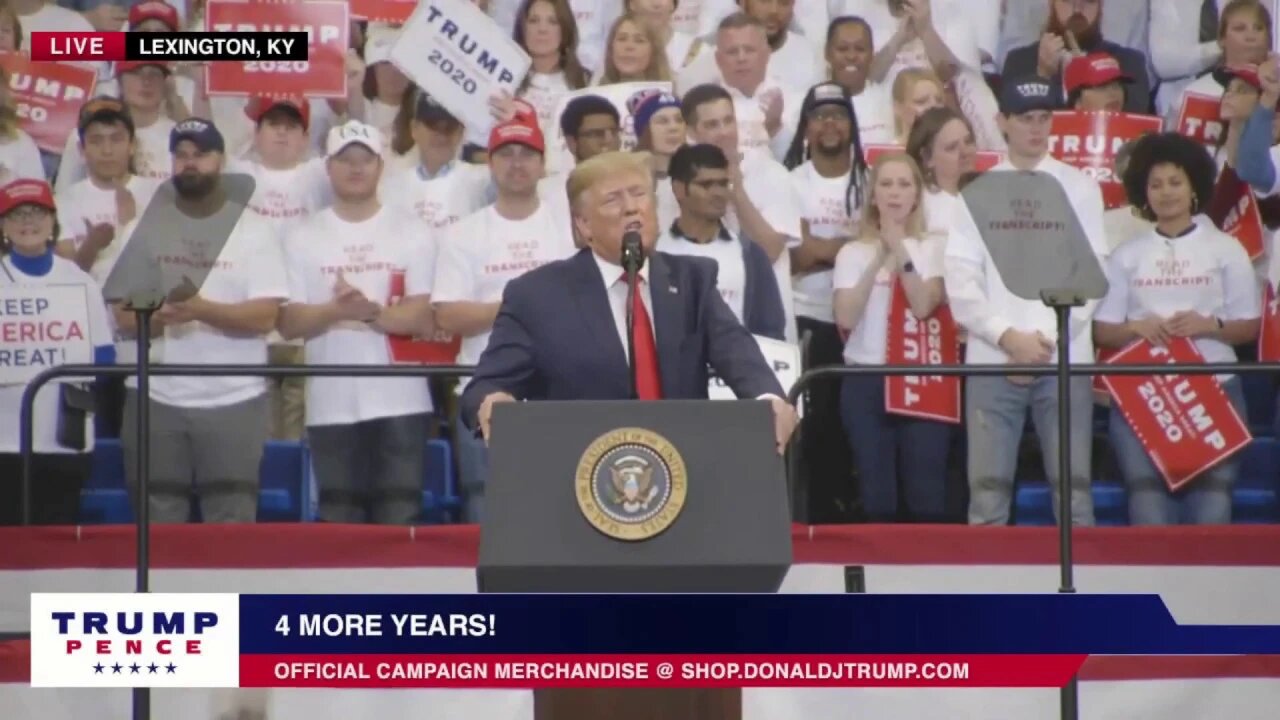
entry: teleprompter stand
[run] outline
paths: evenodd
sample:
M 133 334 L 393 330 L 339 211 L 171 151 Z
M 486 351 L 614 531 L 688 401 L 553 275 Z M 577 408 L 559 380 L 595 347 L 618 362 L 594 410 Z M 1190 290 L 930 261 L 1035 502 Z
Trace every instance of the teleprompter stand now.
M 135 593 L 149 593 L 150 539 L 150 348 L 155 316 L 167 302 L 184 302 L 199 293 L 243 214 L 256 186 L 252 177 L 244 175 L 222 175 L 200 192 L 179 196 L 172 180 L 160 186 L 135 226 L 122 229 L 115 241 L 125 245 L 104 286 L 103 297 L 134 315 L 137 378 L 135 442 L 136 570 Z M 150 687 L 134 687 L 132 720 L 151 720 Z
M 1072 537 L 1071 382 L 1070 369 L 1071 309 L 1105 297 L 1108 285 L 1096 254 L 1059 182 L 1047 173 L 1023 171 L 988 172 L 968 185 L 962 194 L 999 276 L 1012 294 L 1026 300 L 1039 300 L 1054 311 L 1056 322 L 1056 379 L 1058 399 L 1058 521 L 1060 560 L 1060 593 L 1074 593 Z M 1061 720 L 1077 720 L 1079 716 L 1077 680 L 1073 677 L 1060 693 Z M 1090 332 L 1087 326 L 1078 332 Z
M 792 552 L 787 491 L 782 460 L 776 452 L 771 408 L 763 401 L 604 401 L 503 403 L 494 407 L 490 449 L 491 473 L 482 525 L 477 578 L 480 592 L 632 593 L 777 592 L 791 562 Z M 534 720 L 741 720 L 740 689 L 583 689 L 536 690 Z M 659 473 L 655 456 L 643 450 L 656 435 L 658 455 L 679 460 L 685 472 L 683 507 L 668 527 L 655 535 L 623 541 L 605 533 L 590 521 L 582 506 L 599 507 L 591 496 L 610 494 L 610 469 L 641 455 Z

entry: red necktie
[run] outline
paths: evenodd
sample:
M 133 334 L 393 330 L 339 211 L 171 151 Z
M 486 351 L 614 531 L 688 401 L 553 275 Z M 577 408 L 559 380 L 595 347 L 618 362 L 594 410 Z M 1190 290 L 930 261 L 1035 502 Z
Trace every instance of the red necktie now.
M 632 336 L 636 389 L 639 400 L 652 400 L 661 399 L 662 395 L 659 375 L 657 354 L 653 330 L 648 312 L 642 298 L 640 286 L 644 279 L 637 277 L 637 285 L 632 293 L 633 303 L 633 332 Z

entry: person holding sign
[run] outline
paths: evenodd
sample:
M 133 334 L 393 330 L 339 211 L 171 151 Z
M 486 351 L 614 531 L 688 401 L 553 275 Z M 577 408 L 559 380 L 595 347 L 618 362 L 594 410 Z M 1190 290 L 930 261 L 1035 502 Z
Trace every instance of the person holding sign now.
M 1272 46 L 1272 18 L 1267 6 L 1257 0 L 1232 0 L 1221 7 L 1217 29 L 1218 61 L 1214 69 L 1263 64 Z M 1184 87 L 1170 107 L 1166 119 L 1166 128 L 1210 140 L 1220 140 L 1220 138 L 1206 138 L 1202 128 L 1207 121 L 1215 120 L 1211 105 L 1197 105 L 1196 100 L 1204 98 L 1210 101 L 1220 98 L 1224 89 L 1212 72 L 1205 72 Z M 1198 107 L 1203 107 L 1207 115 L 1192 110 Z M 1187 124 L 1188 120 L 1195 122 L 1200 129 Z M 1196 53 L 1186 53 L 1192 57 Z
M 924 180 L 918 166 L 905 153 L 883 154 L 871 168 L 868 199 L 857 236 L 843 245 L 835 261 L 833 309 L 837 325 L 847 337 L 842 358 L 849 365 L 886 365 L 891 322 L 895 321 L 894 307 L 905 301 L 905 308 L 919 323 L 927 322 L 944 300 L 941 259 L 943 238 L 927 233 L 923 205 Z M 841 389 L 841 411 L 859 479 L 863 509 L 870 522 L 896 522 L 901 494 L 910 520 L 937 523 L 945 518 L 945 486 L 951 431 L 947 423 L 887 413 L 884 376 L 878 375 L 847 376 Z
M 1052 486 L 1058 481 L 1058 402 L 1071 402 L 1070 448 L 1074 472 L 1070 514 L 1074 525 L 1093 525 L 1094 519 L 1091 491 L 1092 430 L 1091 424 L 1093 401 L 1089 377 L 1072 377 L 1068 398 L 1060 398 L 1055 377 L 966 377 L 966 426 L 968 441 L 969 520 L 971 524 L 1005 525 L 1010 518 L 1018 450 L 1029 409 L 1039 438 L 1045 473 Z M 953 216 L 944 259 L 945 284 L 955 319 L 967 332 L 966 364 L 1050 364 L 1056 355 L 1058 343 L 1068 342 L 1071 363 L 1088 363 L 1094 358 L 1091 322 L 1096 302 L 1072 311 L 1070 337 L 1058 338 L 1055 312 L 1039 300 L 1028 300 L 1014 295 L 1002 279 L 967 204 L 961 202 Z M 1039 77 L 1005 77 L 997 121 L 1008 142 L 1008 159 L 995 166 L 992 171 L 1035 171 L 1049 175 L 1059 183 L 1095 254 L 1102 259 L 1109 253 L 1103 222 L 1103 203 L 1100 185 L 1081 171 L 1048 155 L 1052 112 L 1058 104 L 1049 82 Z
M 92 277 L 67 259 L 55 255 L 53 249 L 57 234 L 56 209 L 51 189 L 44 181 L 20 180 L 0 188 L 0 312 L 0 526 L 20 523 L 22 462 L 19 445 L 20 400 L 29 379 L 50 367 L 71 363 L 115 364 L 113 333 L 102 292 Z M 46 384 L 37 394 L 33 408 L 33 521 L 37 524 L 70 525 L 78 522 L 80 491 L 91 470 L 92 429 L 88 418 L 93 404 L 87 392 L 65 381 Z
M 1238 241 L 1214 228 L 1209 221 L 1193 217 L 1210 201 L 1215 167 L 1207 152 L 1195 141 L 1175 133 L 1146 136 L 1135 145 L 1123 182 L 1132 205 L 1156 225 L 1154 229 L 1119 246 L 1106 265 L 1110 288 L 1095 317 L 1094 335 L 1100 347 L 1118 350 L 1138 341 L 1162 347 L 1175 338 L 1190 338 L 1205 362 L 1230 363 L 1237 359 L 1233 347 L 1256 339 L 1261 313 L 1259 289 L 1248 257 Z M 1238 473 L 1238 460 L 1224 459 L 1177 493 L 1171 492 L 1147 449 L 1152 439 L 1139 437 L 1126 414 L 1149 409 L 1112 405 L 1109 435 L 1128 489 L 1131 525 L 1228 524 L 1231 520 L 1231 491 Z M 1240 416 L 1247 415 L 1240 377 L 1222 376 L 1218 381 Z

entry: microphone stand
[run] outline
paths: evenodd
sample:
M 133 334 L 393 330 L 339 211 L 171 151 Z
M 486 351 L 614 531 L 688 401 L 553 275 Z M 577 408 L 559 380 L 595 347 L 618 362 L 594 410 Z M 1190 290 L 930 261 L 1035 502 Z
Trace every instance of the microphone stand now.
M 634 304 L 638 273 L 644 262 L 643 252 L 637 233 L 626 233 L 623 238 L 621 261 L 627 275 L 627 292 L 625 312 L 626 342 L 630 395 L 633 400 L 638 398 L 636 378 L 634 339 Z

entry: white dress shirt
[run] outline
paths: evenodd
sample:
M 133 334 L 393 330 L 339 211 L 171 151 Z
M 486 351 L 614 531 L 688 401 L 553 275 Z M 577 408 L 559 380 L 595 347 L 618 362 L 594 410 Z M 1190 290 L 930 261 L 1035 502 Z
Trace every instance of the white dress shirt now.
M 616 330 L 624 351 L 628 346 L 626 321 L 627 301 L 627 285 L 624 268 L 603 258 L 599 254 L 593 253 L 593 258 L 600 271 L 607 293 Z M 653 327 L 652 299 L 648 279 L 649 265 L 647 262 L 639 269 L 637 290 L 648 314 L 651 330 Z M 656 329 L 654 333 L 656 340 Z
M 1009 357 L 999 345 L 1000 338 L 1009 328 L 1031 333 L 1037 331 L 1057 342 L 1056 313 L 1039 300 L 1028 300 L 1014 295 L 1003 281 L 990 255 L 967 205 L 958 202 L 945 250 L 944 279 L 955 321 L 969 332 L 969 341 L 966 347 L 966 362 L 972 364 L 1001 364 L 1009 362 Z M 1103 203 L 1099 184 L 1077 169 L 1046 155 L 1034 169 L 1054 177 L 1061 185 L 1100 264 L 1109 252 L 1103 221 Z M 1070 358 L 1072 363 L 1088 363 L 1094 360 L 1091 322 L 1098 301 L 1091 301 L 1082 308 L 1074 309 L 1071 314 Z M 992 171 L 1010 171 L 1015 169 L 1007 160 L 994 167 Z

